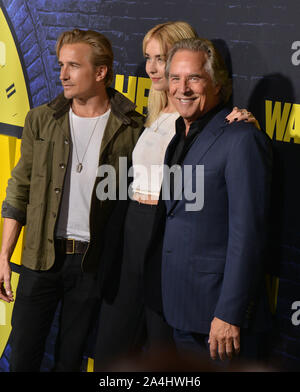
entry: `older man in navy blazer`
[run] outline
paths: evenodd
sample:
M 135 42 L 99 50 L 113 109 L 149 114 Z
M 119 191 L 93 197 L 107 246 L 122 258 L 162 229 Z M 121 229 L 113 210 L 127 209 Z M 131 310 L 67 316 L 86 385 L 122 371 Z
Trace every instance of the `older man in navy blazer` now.
M 171 51 L 166 68 L 169 84 L 169 92 L 175 107 L 181 116 L 176 122 L 176 133 L 167 150 L 165 163 L 178 169 L 179 175 L 165 175 L 162 194 L 166 208 L 162 257 L 162 289 L 163 309 L 166 320 L 173 328 L 176 343 L 180 346 L 209 349 L 211 358 L 231 358 L 236 353 L 245 353 L 245 357 L 251 357 L 251 349 L 256 353 L 251 358 L 257 358 L 259 347 L 255 338 L 269 326 L 266 296 L 264 290 L 264 256 L 267 235 L 272 159 L 271 143 L 265 134 L 247 122 L 223 123 L 228 112 L 224 105 L 231 95 L 231 82 L 223 62 L 210 41 L 199 39 L 178 41 Z

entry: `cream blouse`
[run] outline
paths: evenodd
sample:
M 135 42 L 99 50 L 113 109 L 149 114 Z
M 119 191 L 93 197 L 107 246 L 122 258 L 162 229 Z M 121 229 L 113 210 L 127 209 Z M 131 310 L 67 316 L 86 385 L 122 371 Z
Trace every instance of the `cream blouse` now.
M 162 113 L 154 123 L 152 123 L 150 127 L 146 128 L 140 137 L 133 151 L 132 159 L 133 161 L 133 176 L 132 191 L 137 193 L 159 197 L 163 174 L 163 168 L 165 153 L 168 145 L 175 133 L 175 122 L 180 115 L 176 112 L 173 113 Z

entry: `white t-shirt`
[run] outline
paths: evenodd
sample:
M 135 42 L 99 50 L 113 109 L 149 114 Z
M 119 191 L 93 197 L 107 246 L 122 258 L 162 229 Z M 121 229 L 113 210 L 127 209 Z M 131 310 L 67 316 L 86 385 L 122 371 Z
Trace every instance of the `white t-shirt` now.
M 56 229 L 56 237 L 71 238 L 82 241 L 89 241 L 90 235 L 89 221 L 91 198 L 98 168 L 100 148 L 105 128 L 110 114 L 110 110 L 100 116 L 91 118 L 79 117 L 70 109 L 69 116 L 71 131 L 72 145 L 65 179 L 60 211 Z M 80 173 L 75 170 L 78 164 L 78 158 L 83 167 Z M 78 155 L 77 159 L 76 148 Z
M 133 174 L 132 191 L 147 195 L 152 195 L 156 197 L 159 197 L 162 182 L 164 158 L 167 147 L 169 143 L 175 134 L 175 122 L 180 115 L 176 112 L 174 113 L 163 113 L 152 123 L 150 127 L 146 128 L 140 137 L 134 149 L 132 157 L 133 165 Z

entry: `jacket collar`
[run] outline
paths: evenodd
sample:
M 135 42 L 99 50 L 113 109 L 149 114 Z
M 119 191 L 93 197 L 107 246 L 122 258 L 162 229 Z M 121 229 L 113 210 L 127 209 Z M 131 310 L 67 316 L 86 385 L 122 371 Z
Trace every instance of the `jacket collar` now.
M 130 124 L 131 120 L 127 114 L 135 109 L 136 105 L 123 95 L 116 90 L 112 88 L 107 88 L 107 92 L 110 99 L 111 106 L 111 110 L 114 114 L 117 117 L 125 124 Z M 55 99 L 51 101 L 48 105 L 54 111 L 53 115 L 55 119 L 59 119 L 62 116 L 69 111 L 72 100 L 65 98 L 63 93 L 60 93 Z
M 219 112 L 214 115 L 198 135 L 188 151 L 182 163 L 182 167 L 187 166 L 192 166 L 192 172 L 191 176 L 193 176 L 197 165 L 201 164 L 203 158 L 218 138 L 224 132 L 224 128 L 228 126 L 224 121 L 224 118 L 231 112 L 226 108 L 220 108 Z M 168 215 L 174 209 L 180 200 L 180 196 L 184 194 L 184 187 L 186 183 L 183 177 L 182 178 L 182 187 L 177 191 L 179 192 L 174 199 L 165 201 Z M 170 158 L 170 153 L 172 154 L 174 150 L 177 138 L 179 137 L 179 133 L 177 133 L 168 146 L 165 157 L 165 164 L 168 165 Z M 166 181 L 168 180 L 168 174 L 163 176 L 167 188 L 168 190 L 169 185 Z M 184 175 L 184 169 L 182 172 L 182 176 Z

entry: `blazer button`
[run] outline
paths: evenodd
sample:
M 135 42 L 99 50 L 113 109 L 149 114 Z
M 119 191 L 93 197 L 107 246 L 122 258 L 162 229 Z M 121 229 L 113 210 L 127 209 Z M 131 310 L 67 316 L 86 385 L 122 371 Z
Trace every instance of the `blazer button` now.
M 67 146 L 69 144 L 69 140 L 67 139 L 65 139 L 64 142 Z
M 64 167 L 66 166 L 62 163 L 58 166 L 62 169 L 66 168 Z
M 55 193 L 58 194 L 60 193 L 60 189 L 59 188 L 55 188 Z

